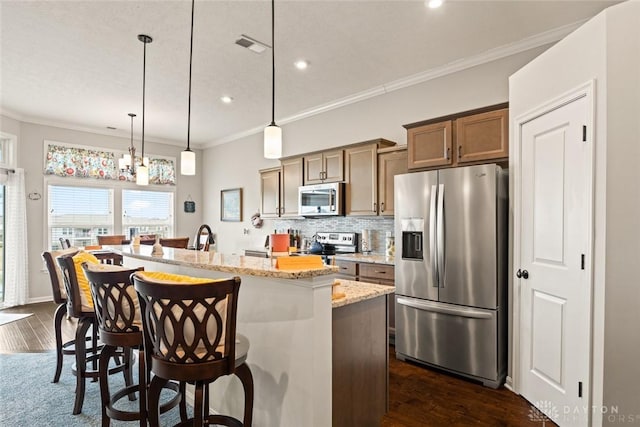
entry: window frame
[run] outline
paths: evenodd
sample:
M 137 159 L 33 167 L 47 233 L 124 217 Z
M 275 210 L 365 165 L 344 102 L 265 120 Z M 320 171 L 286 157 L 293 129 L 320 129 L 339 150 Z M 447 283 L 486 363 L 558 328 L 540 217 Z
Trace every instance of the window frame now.
M 140 191 L 155 192 L 170 193 L 173 205 L 171 209 L 170 234 L 170 236 L 162 236 L 165 237 L 175 237 L 176 217 L 176 191 L 171 191 L 167 188 L 164 188 L 160 186 L 148 187 L 142 187 L 138 186 L 134 187 L 127 186 L 123 186 L 120 191 L 119 198 L 120 196 L 120 217 L 121 233 L 116 234 L 125 234 L 126 237 L 129 238 L 126 228 L 130 226 L 124 224 L 124 193 L 126 190 L 131 191 Z
M 173 193 L 173 197 L 172 222 L 171 226 L 172 234 L 176 233 L 176 226 L 177 204 L 176 200 L 177 194 L 177 185 L 159 185 L 144 187 L 137 186 L 134 182 L 119 181 L 111 180 L 101 180 L 71 177 L 65 178 L 53 175 L 43 175 L 43 204 L 42 208 L 43 212 L 43 228 L 42 235 L 43 247 L 51 251 L 50 242 L 49 215 L 48 209 L 49 203 L 49 194 L 48 187 L 51 185 L 55 186 L 80 187 L 105 188 L 113 190 L 113 226 L 114 234 L 124 234 L 124 229 L 122 220 L 123 208 L 122 204 L 123 200 L 123 189 L 133 190 L 154 191 L 169 192 Z

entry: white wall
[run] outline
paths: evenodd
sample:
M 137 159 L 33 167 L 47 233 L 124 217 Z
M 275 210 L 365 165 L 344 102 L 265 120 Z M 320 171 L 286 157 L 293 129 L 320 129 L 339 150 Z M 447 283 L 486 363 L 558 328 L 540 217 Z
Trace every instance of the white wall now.
M 607 61 L 607 139 L 606 156 L 607 160 L 606 179 L 606 240 L 604 345 L 603 402 L 605 406 L 618 405 L 620 415 L 635 414 L 635 423 L 640 423 L 640 333 L 637 329 L 640 325 L 640 282 L 638 271 L 640 260 L 640 24 L 640 2 L 634 2 L 609 9 L 606 14 L 607 37 L 606 41 Z M 604 417 L 605 423 L 613 421 L 619 424 L 625 424 L 624 419 Z
M 17 160 L 17 167 L 25 169 L 25 185 L 27 193 L 36 192 L 43 196 L 39 201 L 27 200 L 27 213 L 29 282 L 28 301 L 42 301 L 51 299 L 51 293 L 49 279 L 40 256 L 41 252 L 46 249 L 46 234 L 45 177 L 42 172 L 44 163 L 44 140 L 99 147 L 126 150 L 130 142 L 129 138 L 122 138 L 41 125 L 18 121 L 4 116 L 0 116 L 0 131 L 18 135 Z M 202 188 L 202 153 L 197 150 L 197 166 L 198 176 L 190 177 L 177 176 L 176 195 L 175 199 L 176 209 L 176 236 L 188 236 L 192 238 L 201 222 L 203 209 Z M 158 155 L 175 157 L 178 167 L 181 147 L 149 142 L 145 140 L 145 152 Z M 190 196 L 196 203 L 196 212 L 191 214 L 184 213 L 183 202 Z M 79 208 L 83 207 L 79 200 Z M 135 144 L 139 147 L 139 141 Z
M 593 425 L 630 423 L 620 416 L 634 417 L 637 423 L 640 412 L 640 366 L 637 359 L 640 354 L 640 335 L 637 331 L 640 320 L 640 310 L 636 307 L 640 297 L 639 281 L 635 272 L 640 258 L 640 189 L 639 148 L 640 134 L 638 118 L 640 113 L 640 2 L 627 2 L 607 9 L 513 75 L 510 80 L 510 112 L 512 119 L 592 79 L 596 80 L 595 101 L 595 161 L 593 283 L 592 385 Z M 618 407 L 619 417 L 602 416 L 600 409 Z
M 505 102 L 508 98 L 508 76 L 542 52 L 546 47 L 532 50 L 413 86 L 398 90 L 295 122 L 283 126 L 283 153 L 285 157 L 378 138 L 388 139 L 406 145 L 406 131 L 401 125 L 485 106 Z M 256 230 L 251 227 L 249 219 L 260 207 L 259 169 L 278 166 L 280 162 L 265 160 L 262 156 L 262 134 L 257 134 L 230 143 L 204 150 L 205 165 L 203 191 L 207 197 L 203 220 L 211 224 L 218 236 L 218 250 L 225 252 L 238 252 L 264 241 L 264 236 L 273 230 L 273 221 L 266 221 L 262 230 Z M 244 210 L 242 223 L 224 223 L 220 222 L 220 189 L 242 187 L 244 192 Z M 244 234 L 244 229 L 250 229 L 248 236 Z

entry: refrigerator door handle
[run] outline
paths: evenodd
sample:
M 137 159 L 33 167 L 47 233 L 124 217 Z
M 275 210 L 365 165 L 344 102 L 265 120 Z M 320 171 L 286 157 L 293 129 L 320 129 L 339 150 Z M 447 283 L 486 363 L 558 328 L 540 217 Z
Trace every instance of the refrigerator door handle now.
M 444 211 L 444 184 L 439 184 L 438 187 L 437 220 L 437 261 L 438 265 L 437 267 L 439 278 L 439 283 L 440 287 L 444 288 L 445 268 L 445 233 L 444 228 L 445 224 Z
M 431 186 L 429 219 L 429 238 L 430 260 L 433 284 L 433 287 L 439 287 L 438 280 L 438 270 L 436 262 L 436 224 L 436 206 L 437 188 L 436 184 Z
M 440 303 L 413 299 L 412 298 L 396 297 L 396 302 L 399 304 L 425 311 L 456 316 L 478 319 L 492 319 L 492 312 L 488 311 L 484 311 L 468 308 L 461 307 L 457 308 L 444 306 Z

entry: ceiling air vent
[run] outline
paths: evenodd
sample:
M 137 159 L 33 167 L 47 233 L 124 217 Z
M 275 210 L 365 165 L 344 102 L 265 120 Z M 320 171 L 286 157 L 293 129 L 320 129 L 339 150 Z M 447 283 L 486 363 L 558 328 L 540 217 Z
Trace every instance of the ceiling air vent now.
M 241 36 L 235 43 L 252 51 L 259 54 L 265 51 L 269 46 L 254 39 L 243 34 Z

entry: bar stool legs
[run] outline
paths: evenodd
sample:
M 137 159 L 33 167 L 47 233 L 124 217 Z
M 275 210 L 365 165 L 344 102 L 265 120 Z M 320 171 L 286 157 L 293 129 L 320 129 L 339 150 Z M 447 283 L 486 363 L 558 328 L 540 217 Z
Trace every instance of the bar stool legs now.
M 247 364 L 244 363 L 235 368 L 235 374 L 240 380 L 243 386 L 245 399 L 244 408 L 244 413 L 243 422 L 244 426 L 249 427 L 252 425 L 252 415 L 254 395 L 254 387 L 252 374 Z
M 61 374 L 63 362 L 63 356 L 66 354 L 74 354 L 74 351 L 66 348 L 74 344 L 74 340 L 64 343 L 62 341 L 62 322 L 66 315 L 66 304 L 64 303 L 58 305 L 54 315 L 54 325 L 56 348 L 56 368 L 54 376 L 53 383 L 58 383 Z
M 98 354 L 94 353 L 87 356 L 86 337 L 87 332 L 93 323 L 91 319 L 79 319 L 76 331 L 76 349 L 75 353 L 76 357 L 75 370 L 71 371 L 76 375 L 76 384 L 75 399 L 73 411 L 73 415 L 81 414 L 84 399 L 85 389 L 85 381 L 87 377 L 91 377 L 95 378 L 95 374 Z M 97 338 L 92 341 L 92 345 L 91 349 L 97 350 Z M 87 362 L 93 363 L 93 369 L 87 372 Z
M 102 350 L 99 360 L 99 370 L 100 390 L 102 406 L 102 427 L 109 427 L 111 419 L 127 421 L 140 420 L 140 426 L 147 426 L 146 395 L 146 366 L 144 361 L 144 357 L 138 357 L 140 382 L 137 384 L 133 384 L 131 368 L 131 362 L 132 350 L 129 346 L 124 348 L 124 366 L 123 371 L 125 378 L 125 387 L 119 390 L 111 396 L 108 380 L 109 373 L 109 363 L 111 358 L 118 358 L 118 348 L 110 345 L 105 345 Z M 138 411 L 133 412 L 129 411 L 122 411 L 115 408 L 115 403 L 126 396 L 133 402 L 135 399 L 135 391 L 140 393 L 140 402 Z

